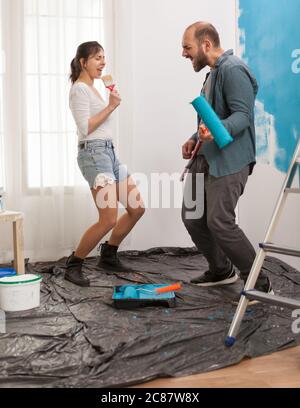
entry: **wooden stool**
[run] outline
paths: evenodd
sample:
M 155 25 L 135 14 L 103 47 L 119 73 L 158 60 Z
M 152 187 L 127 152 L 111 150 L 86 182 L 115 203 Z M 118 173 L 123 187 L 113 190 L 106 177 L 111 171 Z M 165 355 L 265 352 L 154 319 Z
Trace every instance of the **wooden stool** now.
M 18 275 L 19 274 L 25 274 L 24 252 L 23 231 L 23 214 L 19 212 L 7 211 L 3 211 L 5 212 L 0 212 L 0 222 L 13 222 L 13 232 L 14 254 L 14 267 Z

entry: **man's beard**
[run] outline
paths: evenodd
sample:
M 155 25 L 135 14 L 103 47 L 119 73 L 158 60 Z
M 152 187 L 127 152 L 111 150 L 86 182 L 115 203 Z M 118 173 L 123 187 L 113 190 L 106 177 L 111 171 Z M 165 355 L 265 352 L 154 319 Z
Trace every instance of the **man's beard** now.
M 199 72 L 208 65 L 208 61 L 207 57 L 203 52 L 199 50 L 197 57 L 196 56 L 193 62 L 193 65 L 195 72 Z

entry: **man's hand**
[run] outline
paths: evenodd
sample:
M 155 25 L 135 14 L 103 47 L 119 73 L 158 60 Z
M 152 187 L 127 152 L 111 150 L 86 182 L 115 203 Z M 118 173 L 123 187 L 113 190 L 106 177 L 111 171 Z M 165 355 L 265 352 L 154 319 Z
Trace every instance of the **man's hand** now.
M 196 145 L 196 141 L 192 139 L 189 139 L 182 147 L 182 153 L 183 159 L 190 159 L 192 155 L 192 153 Z
M 200 124 L 198 132 L 200 140 L 202 140 L 204 142 L 210 141 L 214 140 L 214 138 L 207 127 L 202 123 L 203 124 Z

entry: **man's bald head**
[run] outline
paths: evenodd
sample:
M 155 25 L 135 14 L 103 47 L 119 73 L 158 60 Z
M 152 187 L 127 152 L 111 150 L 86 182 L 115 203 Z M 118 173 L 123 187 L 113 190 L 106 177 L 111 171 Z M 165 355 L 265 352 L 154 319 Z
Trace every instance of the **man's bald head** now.
M 195 37 L 199 43 L 200 45 L 205 39 L 209 39 L 214 47 L 216 48 L 220 48 L 221 44 L 220 43 L 220 37 L 215 27 L 211 24 L 207 22 L 205 22 L 199 21 L 187 27 L 186 32 L 189 32 L 187 31 L 193 32 Z

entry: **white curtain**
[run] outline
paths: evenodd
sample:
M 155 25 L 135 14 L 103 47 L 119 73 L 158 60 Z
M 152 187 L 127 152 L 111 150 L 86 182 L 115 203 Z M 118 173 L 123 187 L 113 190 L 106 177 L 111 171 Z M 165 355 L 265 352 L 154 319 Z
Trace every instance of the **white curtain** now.
M 1 0 L 2 10 L 1 26 L 2 30 L 2 53 L 3 59 L 0 91 L 2 115 L 0 117 L 0 146 L 3 138 L 3 152 L 0 147 L 0 188 L 4 183 L 7 209 L 24 212 L 24 228 L 25 256 L 33 260 L 54 260 L 66 255 L 77 245 L 81 235 L 87 227 L 96 221 L 97 215 L 89 188 L 79 172 L 76 161 L 77 149 L 77 139 L 75 126 L 68 105 L 68 98 L 70 83 L 68 79 L 70 62 L 75 55 L 77 47 L 82 42 L 96 40 L 106 46 L 104 33 L 109 37 L 110 43 L 113 29 L 112 12 L 112 0 Z M 11 225 L 0 228 L 0 261 L 12 258 Z
M 4 157 L 3 136 L 3 87 L 4 65 L 4 53 L 1 46 L 2 42 L 2 30 L 0 30 L 0 51 L 1 49 L 0 56 L 0 193 L 1 195 L 4 191 Z M 0 22 L 2 22 L 2 4 L 0 1 Z

